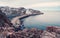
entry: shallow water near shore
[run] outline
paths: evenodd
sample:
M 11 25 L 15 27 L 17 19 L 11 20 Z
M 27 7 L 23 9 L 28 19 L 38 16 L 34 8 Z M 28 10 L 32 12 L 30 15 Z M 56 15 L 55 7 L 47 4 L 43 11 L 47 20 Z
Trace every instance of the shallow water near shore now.
M 58 11 L 48 11 L 50 12 L 45 11 L 43 15 L 31 16 L 25 19 L 24 22 L 24 26 L 27 28 L 35 28 L 42 29 L 42 30 L 46 29 L 47 26 L 60 26 L 60 12 Z

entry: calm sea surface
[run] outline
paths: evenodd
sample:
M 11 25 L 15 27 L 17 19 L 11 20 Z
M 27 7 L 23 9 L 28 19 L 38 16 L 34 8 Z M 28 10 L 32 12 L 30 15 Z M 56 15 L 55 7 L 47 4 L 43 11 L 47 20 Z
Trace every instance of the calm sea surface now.
M 46 12 L 48 11 L 44 12 L 44 14 L 43 15 L 31 16 L 25 19 L 24 22 L 25 27 L 30 28 L 35 28 L 42 29 L 42 30 L 46 29 L 47 26 L 60 26 L 60 12 L 59 11 L 55 11 L 51 12 L 53 11 Z

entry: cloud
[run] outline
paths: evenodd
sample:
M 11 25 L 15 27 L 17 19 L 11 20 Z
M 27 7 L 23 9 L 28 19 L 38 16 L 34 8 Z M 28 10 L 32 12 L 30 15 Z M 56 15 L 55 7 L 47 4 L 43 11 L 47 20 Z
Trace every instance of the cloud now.
M 24 3 L 23 2 L 20 3 L 20 2 L 19 2 L 16 0 L 16 2 L 10 3 L 10 2 L 3 2 L 3 1 L 0 1 L 0 6 L 10 6 L 10 7 L 26 7 L 26 8 L 36 8 L 36 7 L 56 7 L 56 6 L 60 6 L 60 2 L 41 2 L 39 3 L 37 2 L 37 3 L 33 3 L 33 4 L 31 4 L 29 3 L 24 5 L 25 2 Z M 16 3 L 17 2 L 17 3 Z
M 29 8 L 40 7 L 53 7 L 60 6 L 60 2 L 42 2 L 44 3 L 39 3 L 35 4 L 27 5 L 24 7 Z
M 0 1 L 0 6 L 6 6 L 13 7 L 17 7 L 17 5 L 15 3 L 5 2 Z

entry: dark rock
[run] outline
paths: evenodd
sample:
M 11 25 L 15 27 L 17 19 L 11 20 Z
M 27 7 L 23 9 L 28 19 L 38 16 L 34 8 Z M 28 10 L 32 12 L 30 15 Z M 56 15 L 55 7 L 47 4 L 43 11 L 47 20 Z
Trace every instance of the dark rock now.
M 50 32 L 53 32 L 57 29 L 53 26 L 49 26 L 45 29 Z
M 0 9 L 0 27 L 5 27 L 6 25 L 10 27 L 12 26 L 11 22 L 10 21 L 5 14 L 6 13 L 3 13 Z

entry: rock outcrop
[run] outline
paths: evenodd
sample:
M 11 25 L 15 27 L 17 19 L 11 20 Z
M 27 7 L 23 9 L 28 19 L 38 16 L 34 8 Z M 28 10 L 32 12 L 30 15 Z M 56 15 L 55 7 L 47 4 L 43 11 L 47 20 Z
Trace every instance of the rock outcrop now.
M 48 26 L 47 28 L 42 34 L 41 38 L 60 38 L 60 27 L 54 26 Z
M 39 30 L 35 28 L 28 29 L 28 28 L 23 29 L 22 31 L 20 30 L 16 32 L 15 33 L 14 28 L 10 27 L 11 28 L 7 28 L 6 31 L 3 31 L 4 34 L 1 35 L 7 34 L 6 35 L 6 38 L 60 38 L 60 33 L 52 32 L 53 31 L 50 32 L 46 30 Z M 50 27 L 50 29 L 51 29 L 51 28 Z M 60 30 L 59 29 L 59 31 L 60 31 Z M 6 32 L 7 32 L 8 33 L 6 33 Z
M 0 27 L 8 27 L 6 26 L 11 27 L 12 25 L 12 24 L 10 20 L 9 20 L 5 14 L 6 13 L 3 13 L 0 9 Z

